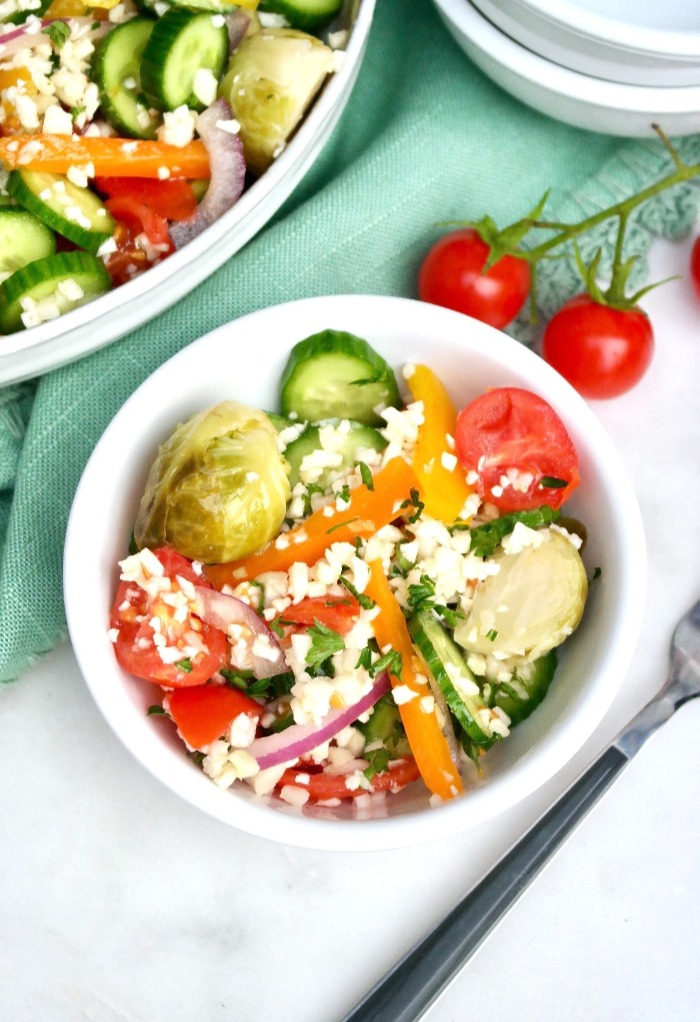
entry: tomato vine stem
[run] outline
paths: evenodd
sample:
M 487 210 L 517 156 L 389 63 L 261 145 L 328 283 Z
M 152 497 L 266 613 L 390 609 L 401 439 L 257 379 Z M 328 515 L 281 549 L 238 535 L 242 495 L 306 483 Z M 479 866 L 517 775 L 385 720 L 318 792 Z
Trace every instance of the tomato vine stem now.
M 528 224 L 531 229 L 547 229 L 559 232 L 552 237 L 532 248 L 520 251 L 518 255 L 531 263 L 535 263 L 554 248 L 574 239 L 597 225 L 615 217 L 620 219 L 620 230 L 616 247 L 616 257 L 619 265 L 621 260 L 622 242 L 620 234 L 624 235 L 624 229 L 630 214 L 636 208 L 666 189 L 700 176 L 700 164 L 686 164 L 666 135 L 658 125 L 653 125 L 654 129 L 669 152 L 676 168 L 673 172 L 642 190 L 574 224 L 552 222 L 530 219 L 522 221 L 523 225 Z

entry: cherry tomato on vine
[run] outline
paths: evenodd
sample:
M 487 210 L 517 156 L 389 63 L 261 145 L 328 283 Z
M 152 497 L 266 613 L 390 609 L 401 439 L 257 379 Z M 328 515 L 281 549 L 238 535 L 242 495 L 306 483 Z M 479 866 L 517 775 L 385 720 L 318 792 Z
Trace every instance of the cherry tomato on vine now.
M 480 496 L 504 512 L 527 510 L 546 504 L 557 510 L 579 484 L 578 459 L 576 449 L 561 419 L 546 400 L 527 390 L 515 386 L 490 389 L 466 406 L 458 415 L 455 432 L 455 450 L 460 463 L 466 470 L 476 473 L 475 487 Z
M 490 251 L 489 246 L 473 228 L 467 228 L 451 232 L 436 243 L 426 256 L 419 271 L 418 292 L 421 300 L 469 315 L 499 329 L 503 328 L 515 318 L 523 306 L 530 292 L 531 276 L 529 264 L 518 256 L 506 254 L 484 273 L 482 272 Z
M 647 315 L 639 308 L 617 309 L 598 303 L 589 294 L 581 294 L 569 300 L 552 318 L 545 329 L 542 353 L 546 361 L 566 379 L 586 398 L 601 399 L 616 397 L 628 391 L 642 378 L 652 359 L 654 347 L 653 331 Z
M 691 276 L 692 281 L 696 294 L 700 299 L 700 235 L 695 241 L 691 253 L 691 260 L 690 264 Z

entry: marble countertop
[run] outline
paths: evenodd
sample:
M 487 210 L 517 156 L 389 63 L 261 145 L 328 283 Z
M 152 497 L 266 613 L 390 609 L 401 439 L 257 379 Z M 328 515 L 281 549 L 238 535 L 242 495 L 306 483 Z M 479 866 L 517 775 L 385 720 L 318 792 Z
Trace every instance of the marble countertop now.
M 642 508 L 649 551 L 649 586 L 642 635 L 621 692 L 598 730 L 569 766 L 538 792 L 500 817 L 457 837 L 394 852 L 339 854 L 284 847 L 239 833 L 182 802 L 143 770 L 117 741 L 92 702 L 67 643 L 0 694 L 0 817 L 3 821 L 0 930 L 0 1016 L 4 1022 L 217 1022 L 338 1022 L 368 988 L 476 882 L 663 683 L 670 637 L 676 619 L 700 596 L 700 414 L 696 392 L 700 371 L 700 309 L 686 278 L 660 287 L 645 299 L 657 336 L 657 357 L 643 382 L 626 397 L 593 406 L 628 465 Z M 425 1016 L 427 1022 L 579 1020 L 696 1019 L 697 919 L 700 914 L 700 808 L 696 780 L 700 773 L 700 703 L 689 703 L 652 739 Z M 658 242 L 651 253 L 652 280 L 685 272 L 691 239 L 674 245 Z

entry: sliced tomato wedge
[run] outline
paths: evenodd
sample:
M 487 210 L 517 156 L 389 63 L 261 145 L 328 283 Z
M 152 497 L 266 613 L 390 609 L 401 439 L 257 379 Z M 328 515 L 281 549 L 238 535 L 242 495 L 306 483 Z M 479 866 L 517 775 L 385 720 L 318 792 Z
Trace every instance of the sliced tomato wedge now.
M 105 205 L 117 222 L 114 238 L 117 248 L 106 257 L 105 266 L 115 286 L 124 284 L 164 259 L 174 251 L 174 246 L 170 237 L 167 220 L 142 203 L 128 197 L 117 197 L 106 201 Z M 143 234 L 152 248 L 148 250 L 139 240 Z
M 115 219 L 126 226 L 133 238 L 143 233 L 154 246 L 166 245 L 172 250 L 172 243 L 169 235 L 167 219 L 157 213 L 147 205 L 131 197 L 124 196 L 108 199 L 104 204 Z
M 189 218 L 197 209 L 197 198 L 191 185 L 186 179 L 169 178 L 165 180 L 119 177 L 101 178 L 97 177 L 94 184 L 102 194 L 109 198 L 125 198 L 133 200 L 148 207 L 155 213 L 164 218 L 177 221 Z
M 278 616 L 277 623 L 283 625 L 288 624 L 298 626 L 310 627 L 317 621 L 342 635 L 348 632 L 359 617 L 360 607 L 356 598 L 349 593 L 347 596 L 337 597 L 330 596 L 320 597 L 308 597 L 303 599 L 296 604 L 291 605 Z
M 185 620 L 176 620 L 174 608 L 160 597 L 152 598 L 135 583 L 121 580 L 110 615 L 110 628 L 116 630 L 115 654 L 121 667 L 134 676 L 170 688 L 197 686 L 207 681 L 228 660 L 228 639 L 223 631 L 204 622 L 195 613 L 188 613 Z M 153 551 L 160 561 L 175 590 L 180 588 L 176 580 L 178 575 L 198 585 L 208 585 L 193 569 L 190 561 L 169 548 L 160 548 Z M 155 641 L 156 629 L 165 637 L 167 647 L 181 647 L 183 656 L 172 662 L 164 662 Z
M 331 774 L 317 769 L 309 768 L 305 765 L 286 769 L 277 783 L 277 789 L 287 786 L 297 787 L 309 792 L 310 798 L 323 801 L 332 799 L 355 798 L 363 794 L 390 790 L 395 791 L 416 780 L 421 776 L 414 757 L 408 757 L 391 762 L 388 770 L 374 775 L 371 780 L 371 789 L 361 787 L 352 790 L 347 787 L 345 775 Z
M 490 389 L 470 404 L 458 414 L 455 436 L 456 453 L 460 463 L 467 471 L 476 473 L 476 490 L 482 498 L 505 512 L 531 509 L 546 504 L 556 509 L 562 505 L 579 483 L 578 458 L 575 447 L 562 421 L 547 401 L 528 390 L 512 387 Z
M 201 749 L 222 737 L 228 730 L 232 722 L 241 714 L 245 714 L 258 721 L 264 708 L 243 692 L 227 685 L 217 684 L 206 684 L 191 688 L 180 688 L 169 695 L 169 713 L 176 725 L 181 736 L 192 748 Z

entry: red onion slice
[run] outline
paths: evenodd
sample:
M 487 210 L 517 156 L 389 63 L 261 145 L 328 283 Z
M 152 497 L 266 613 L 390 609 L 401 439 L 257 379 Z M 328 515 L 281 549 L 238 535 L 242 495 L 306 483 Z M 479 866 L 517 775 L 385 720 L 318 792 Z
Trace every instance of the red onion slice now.
M 260 770 L 294 761 L 331 739 L 375 704 L 391 687 L 387 672 L 382 672 L 375 680 L 371 690 L 351 707 L 330 711 L 320 725 L 293 725 L 278 733 L 265 736 L 254 740 L 246 750 L 257 760 Z
M 287 671 L 288 667 L 284 654 L 275 635 L 267 625 L 249 605 L 233 596 L 202 586 L 195 586 L 198 604 L 197 613 L 206 623 L 218 628 L 227 633 L 230 625 L 239 624 L 250 630 L 251 634 L 250 642 L 246 644 L 246 655 L 242 662 L 237 660 L 234 666 L 239 670 L 250 670 L 256 678 L 270 677 Z M 254 643 L 256 638 L 261 639 L 256 653 Z M 269 652 L 269 656 L 260 656 L 260 649 Z
M 229 131 L 219 126 L 220 122 L 226 122 L 232 119 L 231 109 L 223 99 L 219 99 L 197 118 L 197 130 L 208 151 L 211 177 L 207 190 L 195 213 L 189 218 L 173 224 L 170 229 L 170 235 L 176 249 L 180 249 L 200 234 L 235 204 L 243 191 L 246 170 L 242 144 L 238 134 Z
M 229 37 L 229 48 L 231 53 L 236 49 L 244 37 L 250 24 L 250 16 L 240 8 L 238 8 L 224 15 Z

